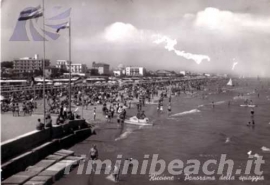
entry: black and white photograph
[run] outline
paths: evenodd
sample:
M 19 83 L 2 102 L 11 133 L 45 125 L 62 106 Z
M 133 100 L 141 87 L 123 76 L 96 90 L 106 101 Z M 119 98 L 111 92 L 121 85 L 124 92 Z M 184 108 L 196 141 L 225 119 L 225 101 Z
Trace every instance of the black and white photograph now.
M 0 77 L 0 96 L 1 112 L 0 116 L 1 144 L 1 185 L 179 185 L 270 185 L 270 0 L 0 0 L 0 54 L 1 58 Z

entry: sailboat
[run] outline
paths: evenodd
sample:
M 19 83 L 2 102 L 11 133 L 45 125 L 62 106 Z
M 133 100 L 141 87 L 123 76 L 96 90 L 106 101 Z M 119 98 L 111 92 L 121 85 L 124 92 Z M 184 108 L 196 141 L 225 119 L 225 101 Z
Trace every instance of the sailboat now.
M 227 85 L 232 86 L 233 85 L 231 77 L 230 79 L 227 84 Z

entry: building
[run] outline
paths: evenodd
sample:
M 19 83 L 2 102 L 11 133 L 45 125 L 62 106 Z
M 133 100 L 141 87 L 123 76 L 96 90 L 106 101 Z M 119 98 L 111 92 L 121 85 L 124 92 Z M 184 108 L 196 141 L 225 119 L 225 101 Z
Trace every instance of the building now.
M 98 71 L 98 74 L 101 75 L 109 75 L 110 73 L 109 69 L 110 65 L 108 64 L 103 63 L 99 63 L 93 62 L 92 64 L 92 68 L 95 69 L 99 70 Z
M 114 76 L 117 77 L 124 76 L 126 72 L 125 66 L 122 64 L 120 64 L 116 67 L 118 68 L 116 68 L 112 71 Z
M 186 75 L 186 71 L 181 71 L 178 73 L 184 76 Z
M 57 60 L 56 64 L 56 68 L 58 68 L 62 69 L 67 70 L 68 65 L 68 61 L 66 60 Z
M 145 68 L 141 67 L 127 67 L 126 66 L 125 71 L 126 76 L 144 76 L 146 71 Z
M 71 72 L 74 73 L 86 73 L 87 71 L 87 66 L 84 64 L 71 64 Z M 69 71 L 69 66 L 67 68 Z
M 124 69 L 120 69 L 116 70 L 113 70 L 113 71 L 114 76 L 121 77 L 119 76 L 124 76 L 126 74 L 126 70 Z
M 72 64 L 71 62 L 71 72 L 74 73 L 86 73 L 87 71 L 87 66 L 84 64 L 74 64 L 76 63 Z M 65 60 L 57 60 L 56 67 L 56 68 L 63 69 L 69 71 L 70 65 L 69 67 L 69 62 Z
M 41 71 L 43 68 L 43 59 L 38 59 L 38 58 L 36 55 L 35 58 L 25 57 L 26 58 L 15 59 L 13 62 L 13 69 L 18 73 L 32 73 L 38 70 L 39 71 Z M 45 67 L 48 67 L 50 65 L 50 61 L 47 59 L 45 59 Z
M 176 73 L 174 71 L 162 70 L 157 70 L 156 73 L 157 76 L 166 76 L 167 77 L 176 76 Z
M 114 70 L 113 72 L 114 76 L 119 76 L 117 77 L 122 76 L 122 71 L 120 70 Z

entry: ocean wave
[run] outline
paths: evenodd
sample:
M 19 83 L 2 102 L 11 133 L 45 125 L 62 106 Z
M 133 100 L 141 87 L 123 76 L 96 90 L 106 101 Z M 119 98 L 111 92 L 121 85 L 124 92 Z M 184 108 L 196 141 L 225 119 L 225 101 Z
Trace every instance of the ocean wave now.
M 215 105 L 217 105 L 225 103 L 225 101 L 217 101 L 219 102 L 214 102 Z
M 240 99 L 241 100 L 250 99 L 250 96 L 236 96 L 232 98 L 235 100 L 239 100 Z
M 145 102 L 145 104 L 154 105 L 158 104 L 158 102 L 153 101 L 155 102 L 147 102 L 149 101 Z
M 132 129 L 127 129 L 126 131 L 122 133 L 119 137 L 114 140 L 116 141 L 121 140 L 127 138 L 128 136 L 129 135 L 134 132 L 133 131 Z
M 193 109 L 189 111 L 186 111 L 178 113 L 171 115 L 172 116 L 181 116 L 185 115 L 190 114 L 201 112 L 201 111 L 197 109 Z

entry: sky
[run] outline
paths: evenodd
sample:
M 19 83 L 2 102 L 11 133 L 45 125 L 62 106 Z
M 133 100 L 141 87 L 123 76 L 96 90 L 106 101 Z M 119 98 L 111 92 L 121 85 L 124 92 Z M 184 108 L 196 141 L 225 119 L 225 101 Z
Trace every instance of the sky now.
M 184 70 L 211 73 L 230 73 L 242 76 L 259 76 L 263 77 L 270 76 L 270 61 L 269 57 L 270 39 L 270 0 L 148 0 L 45 0 L 45 30 L 51 33 L 52 37 L 46 36 L 45 57 L 51 60 L 52 65 L 59 59 L 68 59 L 69 55 L 68 40 L 68 29 L 62 30 L 56 35 L 56 29 L 46 25 L 60 25 L 69 21 L 69 17 L 52 18 L 70 9 L 71 31 L 71 56 L 73 63 L 84 63 L 90 67 L 93 61 L 107 63 L 116 68 L 120 64 L 127 66 L 142 66 L 152 70 L 164 69 L 178 72 Z M 43 58 L 43 41 L 35 41 L 35 36 L 31 31 L 31 25 L 38 33 L 42 33 L 43 17 L 18 23 L 17 20 L 21 11 L 28 7 L 36 7 L 43 4 L 41 0 L 1 0 L 1 61 L 24 57 L 32 57 L 36 54 Z M 24 31 L 28 37 L 28 41 L 14 41 L 14 34 L 21 36 Z M 24 24 L 24 30 L 15 28 L 18 24 Z

